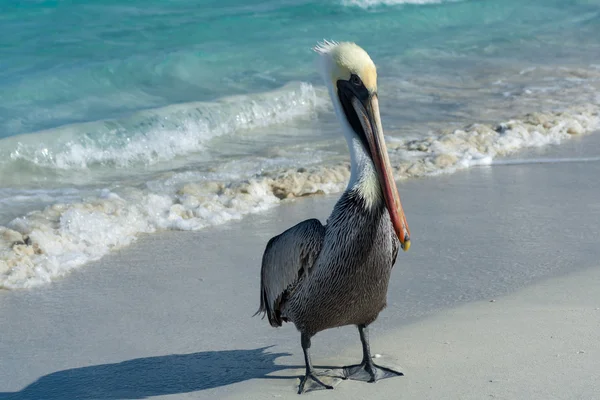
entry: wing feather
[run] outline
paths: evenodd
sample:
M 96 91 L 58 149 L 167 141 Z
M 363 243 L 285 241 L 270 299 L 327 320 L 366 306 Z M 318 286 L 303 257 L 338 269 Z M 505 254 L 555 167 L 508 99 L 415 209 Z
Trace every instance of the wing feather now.
M 391 231 L 392 241 L 392 269 L 396 261 L 399 250 L 400 244 L 399 240 L 397 236 L 393 230 Z
M 261 313 L 266 314 L 271 325 L 275 327 L 282 325 L 281 308 L 287 296 L 303 276 L 308 273 L 313 266 L 320 252 L 325 234 L 325 228 L 318 219 L 308 219 L 287 230 L 281 234 L 270 239 L 263 255 L 261 272 L 260 307 L 255 315 Z

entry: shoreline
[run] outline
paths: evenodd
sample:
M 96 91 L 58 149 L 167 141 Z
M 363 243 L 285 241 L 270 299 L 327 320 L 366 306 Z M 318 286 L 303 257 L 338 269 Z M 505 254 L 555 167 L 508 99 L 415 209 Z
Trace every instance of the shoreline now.
M 168 230 L 198 231 L 235 220 L 240 220 L 280 205 L 287 199 L 324 194 L 337 194 L 345 188 L 349 175 L 349 164 L 345 161 L 310 165 L 305 168 L 290 167 L 278 170 L 264 170 L 245 179 L 200 178 L 193 173 L 172 171 L 159 180 L 150 180 L 140 187 L 126 185 L 118 189 L 103 189 L 97 197 L 92 196 L 84 201 L 63 204 L 57 203 L 13 220 L 9 225 L 11 229 L 0 226 L 0 289 L 30 288 L 47 284 L 70 273 L 91 261 L 99 260 L 119 248 L 125 248 L 135 242 L 140 235 Z M 499 163 L 508 162 L 501 157 L 522 156 L 536 148 L 559 144 L 565 145 L 574 140 L 596 133 L 600 123 L 598 106 L 590 104 L 558 112 L 525 114 L 522 119 L 513 119 L 498 125 L 474 124 L 448 132 L 439 132 L 434 136 L 413 140 L 390 140 L 388 145 L 395 178 L 402 181 L 430 176 L 449 175 L 474 166 L 491 165 L 500 157 Z
M 298 334 L 290 323 L 277 331 L 258 318 L 250 318 L 258 306 L 260 259 L 268 239 L 309 216 L 325 220 L 338 196 L 304 198 L 234 222 L 195 232 L 168 232 L 147 236 L 125 249 L 119 250 L 49 285 L 32 290 L 0 292 L 0 313 L 5 317 L 0 344 L 0 399 L 228 398 L 294 397 L 297 383 L 295 366 L 303 366 Z M 532 164 L 474 168 L 458 173 L 401 182 L 399 186 L 414 242 L 410 251 L 399 255 L 390 284 L 387 307 L 372 327 L 373 351 L 399 364 L 407 376 L 370 385 L 340 383 L 333 392 L 317 392 L 307 395 L 352 398 L 362 393 L 391 399 L 408 392 L 419 398 L 429 398 L 427 380 L 438 379 L 430 398 L 485 398 L 490 381 L 474 387 L 468 376 L 481 377 L 493 358 L 509 346 L 537 358 L 516 339 L 496 343 L 479 334 L 477 345 L 490 349 L 464 368 L 446 375 L 456 361 L 441 350 L 440 339 L 456 344 L 453 357 L 471 353 L 470 340 L 461 342 L 461 327 L 481 321 L 480 333 L 495 331 L 513 332 L 529 328 L 518 321 L 534 321 L 538 314 L 520 294 L 548 284 L 549 290 L 529 300 L 556 305 L 556 314 L 544 313 L 544 324 L 565 332 L 566 341 L 582 323 L 596 323 L 588 305 L 600 303 L 600 296 L 592 290 L 581 290 L 597 281 L 592 272 L 598 268 L 597 245 L 600 212 L 595 199 L 600 198 L 600 162 Z M 356 328 L 346 327 L 320 333 L 313 341 L 315 365 L 354 363 L 360 349 Z M 555 147 L 531 150 L 536 157 L 568 158 L 596 156 L 600 135 L 592 135 Z M 570 293 L 579 295 L 585 308 L 573 325 L 564 324 Z M 532 387 L 541 387 L 553 372 L 551 363 L 535 362 L 541 373 L 531 375 Z M 584 357 L 596 355 L 594 336 L 577 337 Z M 590 369 L 584 363 L 575 376 L 559 375 L 577 384 Z M 489 306 L 502 310 L 505 326 L 486 314 Z M 503 357 L 504 370 L 517 370 L 519 358 Z M 559 390 L 552 398 L 571 398 L 560 386 L 560 379 L 547 387 Z M 500 392 L 498 398 L 520 398 L 519 393 Z M 286 378 L 264 379 L 266 374 L 282 374 Z M 548 350 L 549 343 L 542 341 L 539 348 Z M 488 316 L 475 320 L 476 311 Z M 533 394 L 527 398 L 550 398 Z

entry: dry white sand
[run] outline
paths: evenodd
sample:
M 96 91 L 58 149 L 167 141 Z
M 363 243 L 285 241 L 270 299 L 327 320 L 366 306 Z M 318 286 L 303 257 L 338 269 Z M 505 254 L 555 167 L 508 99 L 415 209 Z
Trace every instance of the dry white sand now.
M 342 381 L 334 390 L 309 393 L 304 397 L 359 399 L 600 399 L 600 245 L 600 161 L 563 163 L 521 164 L 474 169 L 453 175 L 404 182 L 399 186 L 413 235 L 412 251 L 399 255 L 390 286 L 388 307 L 372 327 L 372 347 L 382 364 L 398 365 L 407 376 L 371 384 Z M 298 334 L 292 325 L 275 330 L 266 321 L 250 317 L 257 308 L 260 260 L 267 239 L 299 221 L 314 216 L 325 220 L 335 201 L 335 197 L 304 199 L 234 223 L 198 232 L 170 232 L 145 238 L 137 244 L 78 271 L 50 286 L 29 291 L 0 292 L 0 399 L 234 398 L 239 399 L 294 398 L 303 361 Z M 355 327 L 325 331 L 313 339 L 314 364 L 340 366 L 360 360 L 360 345 Z M 539 156 L 556 158 L 598 156 L 600 134 L 539 152 Z

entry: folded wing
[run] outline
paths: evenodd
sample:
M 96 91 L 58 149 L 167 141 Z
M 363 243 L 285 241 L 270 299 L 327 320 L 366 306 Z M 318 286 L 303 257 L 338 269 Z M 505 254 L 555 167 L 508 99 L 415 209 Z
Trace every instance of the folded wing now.
M 255 315 L 261 313 L 266 314 L 271 325 L 275 327 L 282 325 L 281 309 L 287 299 L 296 286 L 312 269 L 322 248 L 326 228 L 316 219 L 309 219 L 298 224 L 279 235 L 274 237 L 268 242 L 263 256 L 261 272 L 261 284 L 260 307 Z

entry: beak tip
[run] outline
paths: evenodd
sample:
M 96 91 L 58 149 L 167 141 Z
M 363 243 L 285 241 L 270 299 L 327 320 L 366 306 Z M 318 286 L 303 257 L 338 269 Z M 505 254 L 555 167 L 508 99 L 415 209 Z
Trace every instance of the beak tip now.
M 410 248 L 411 243 L 410 239 L 407 238 L 401 245 L 402 248 L 405 252 L 409 250 Z

